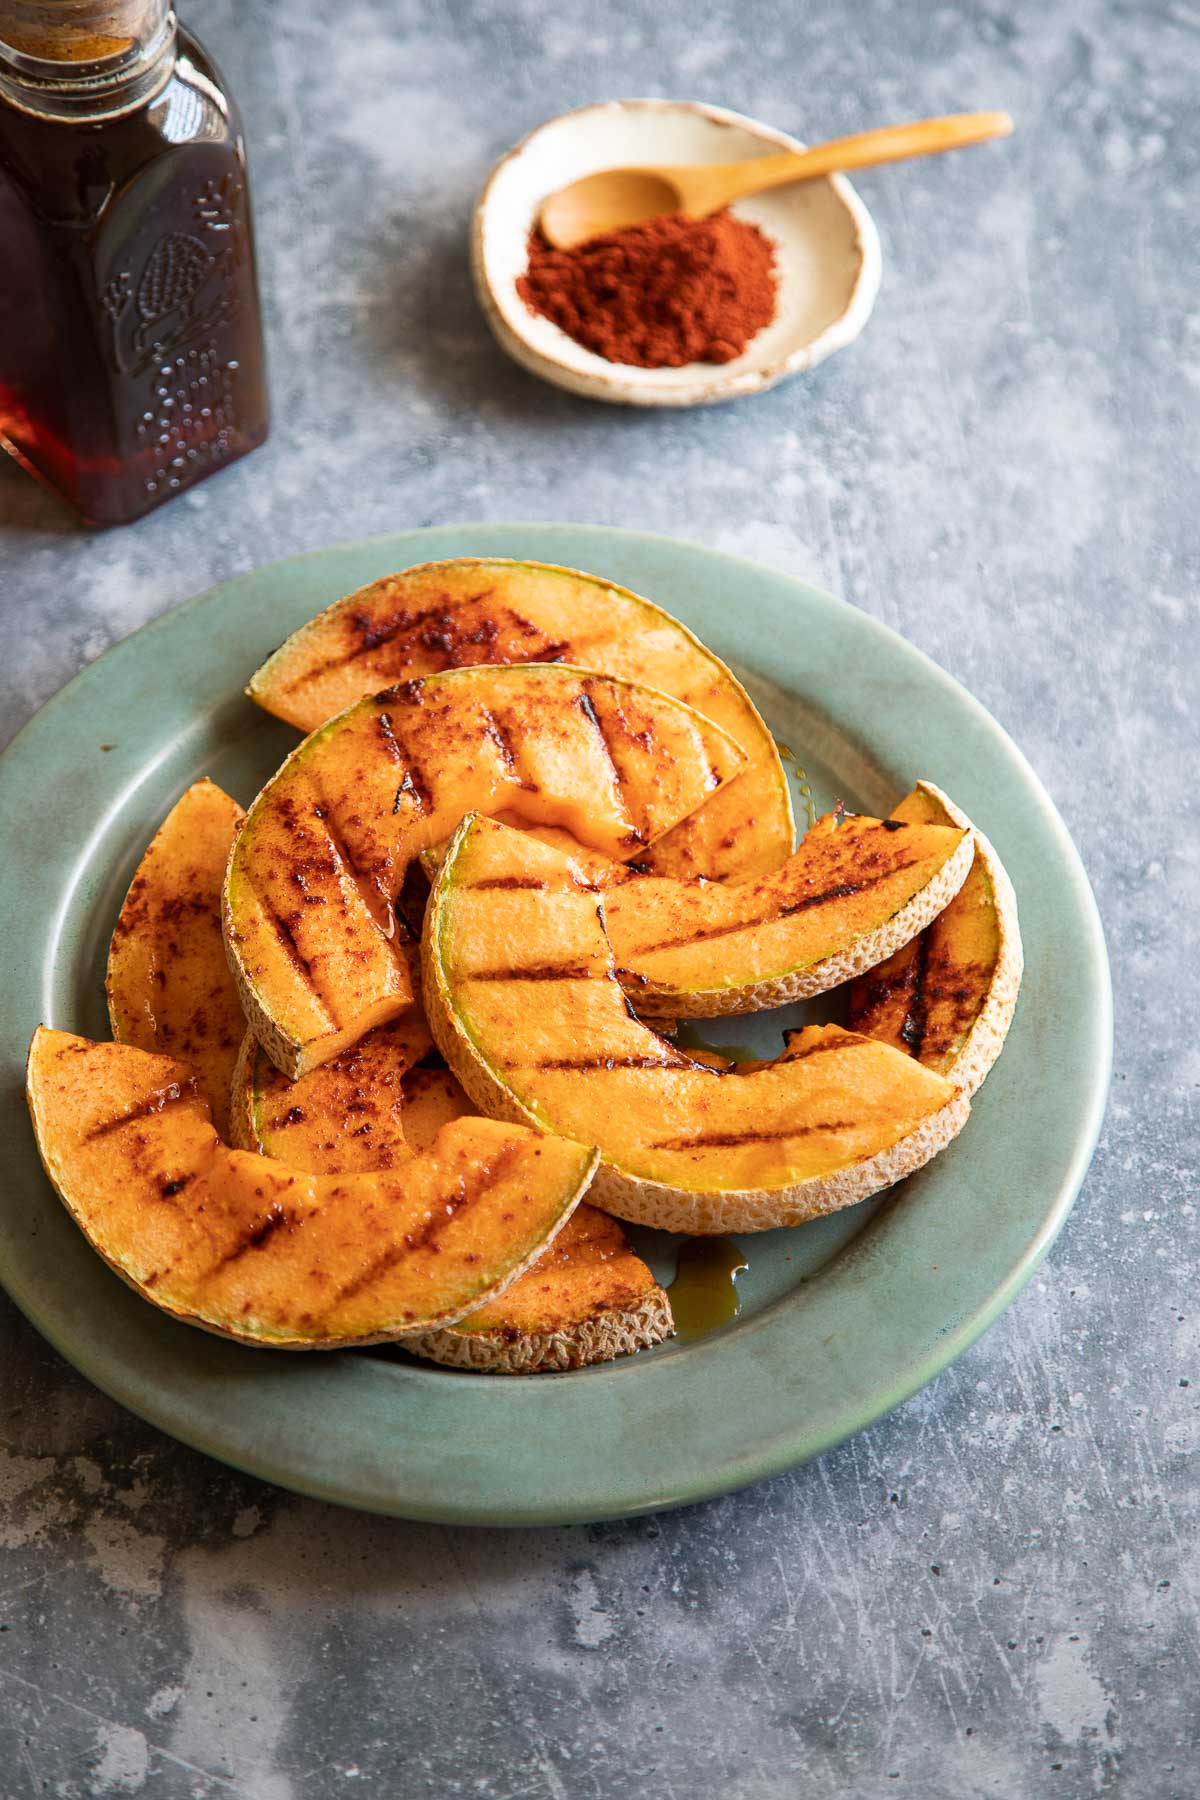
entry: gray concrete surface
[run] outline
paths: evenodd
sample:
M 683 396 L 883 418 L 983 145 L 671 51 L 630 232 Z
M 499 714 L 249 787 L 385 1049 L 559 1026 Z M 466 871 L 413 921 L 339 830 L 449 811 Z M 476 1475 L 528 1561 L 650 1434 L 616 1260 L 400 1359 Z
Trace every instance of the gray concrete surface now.
M 1023 745 L 1059 803 L 1095 881 L 1115 956 L 1117 1071 L 1106 1133 L 1079 1205 L 1042 1274 L 973 1352 L 900 1412 L 815 1465 L 718 1503 L 626 1526 L 480 1534 L 370 1520 L 288 1497 L 179 1448 L 100 1397 L 0 1303 L 0 1794 L 309 1800 L 342 1795 L 500 1800 L 788 1800 L 792 1796 L 1194 1796 L 1199 1793 L 1197 1443 L 1200 1360 L 1195 1170 L 1198 862 L 1195 820 L 1200 324 L 1196 284 L 1200 10 L 1187 0 L 785 5 L 766 0 L 552 7 L 542 0 L 292 7 L 279 0 L 193 0 L 186 13 L 226 68 L 248 116 L 273 362 L 275 430 L 265 451 L 128 532 L 89 538 L 14 469 L 1 470 L 0 728 L 6 738 L 87 659 L 194 590 L 261 561 L 364 532 L 464 518 L 540 517 L 618 523 L 697 538 L 817 579 L 903 631 L 975 691 Z M 709 97 L 813 136 L 940 110 L 1007 104 L 1020 125 L 1007 147 L 862 177 L 885 243 L 885 286 L 869 333 L 850 353 L 758 400 L 694 416 L 629 416 L 544 390 L 500 358 L 468 292 L 463 233 L 473 192 L 494 155 L 550 111 L 630 92 Z

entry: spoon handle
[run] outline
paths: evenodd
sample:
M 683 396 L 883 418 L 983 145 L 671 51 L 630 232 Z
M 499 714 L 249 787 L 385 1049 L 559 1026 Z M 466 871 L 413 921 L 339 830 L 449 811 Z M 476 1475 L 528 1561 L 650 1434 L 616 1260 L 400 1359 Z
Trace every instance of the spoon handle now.
M 951 115 L 876 129 L 833 140 L 798 153 L 778 154 L 702 169 L 705 194 L 704 212 L 714 211 L 742 197 L 801 180 L 936 153 L 1009 135 L 1014 127 L 1011 117 L 1003 111 Z

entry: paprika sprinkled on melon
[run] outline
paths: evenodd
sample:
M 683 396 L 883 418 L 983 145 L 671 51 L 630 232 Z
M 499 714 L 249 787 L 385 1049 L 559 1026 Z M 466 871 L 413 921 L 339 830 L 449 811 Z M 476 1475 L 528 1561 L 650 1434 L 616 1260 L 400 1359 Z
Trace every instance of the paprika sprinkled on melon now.
M 674 213 L 595 238 L 566 251 L 555 250 L 537 231 L 530 236 L 528 269 L 518 282 L 518 291 L 531 311 L 545 315 L 578 342 L 609 361 L 650 368 L 682 366 L 694 362 L 726 363 L 741 355 L 752 338 L 775 317 L 777 284 L 772 244 L 757 226 L 724 211 L 698 221 Z

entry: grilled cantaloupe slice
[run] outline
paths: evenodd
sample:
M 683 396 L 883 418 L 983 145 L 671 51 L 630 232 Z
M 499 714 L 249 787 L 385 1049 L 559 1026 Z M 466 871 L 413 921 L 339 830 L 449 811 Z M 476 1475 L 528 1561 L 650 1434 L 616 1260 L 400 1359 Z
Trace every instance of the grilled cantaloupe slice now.
M 640 1012 L 649 1016 L 702 1017 L 746 1013 L 814 996 L 869 969 L 909 940 L 939 914 L 961 887 L 974 854 L 968 833 L 962 828 L 830 814 L 819 820 L 779 872 L 737 887 L 618 872 L 603 887 L 604 918 L 620 978 Z
M 246 691 L 267 710 L 310 733 L 349 705 L 391 684 L 470 664 L 565 662 L 654 687 L 684 701 L 729 732 L 749 759 L 735 786 L 719 792 L 657 843 L 647 858 L 658 872 L 744 881 L 775 870 L 794 847 L 794 829 L 788 785 L 774 741 L 746 692 L 725 666 L 671 615 L 625 588 L 573 569 L 504 559 L 458 559 L 425 564 L 382 578 L 333 604 L 290 637 L 254 675 Z
M 357 1046 L 290 1085 L 269 1062 L 250 1033 L 233 1083 L 235 1143 L 316 1174 L 394 1167 L 427 1146 L 440 1126 L 473 1111 L 467 1096 L 449 1070 L 411 1066 L 432 1047 L 423 1014 L 417 1007 L 397 1021 L 376 1029 Z M 503 1295 L 451 1326 L 404 1339 L 406 1351 L 446 1365 L 493 1373 L 522 1373 L 582 1367 L 658 1343 L 674 1332 L 669 1300 L 646 1265 L 631 1251 L 618 1224 L 583 1201 L 551 1245 Z
M 449 834 L 467 810 L 504 810 L 525 821 L 564 827 L 582 842 L 623 861 L 640 852 L 742 767 L 746 757 L 725 732 L 688 707 L 652 690 L 562 666 L 538 664 L 507 668 L 464 668 L 404 684 L 356 704 L 302 743 L 253 803 L 232 852 L 223 896 L 226 945 L 248 1021 L 273 1062 L 293 1080 L 409 1006 L 413 991 L 396 929 L 394 902 L 411 859 Z
M 237 803 L 212 782 L 204 778 L 189 788 L 164 820 L 141 861 L 119 915 L 109 950 L 106 989 L 111 1027 L 118 1042 L 187 1061 L 209 1106 L 219 1135 L 228 1136 L 230 1083 L 245 1027 L 235 982 L 229 968 L 222 939 L 220 896 L 230 850 L 243 815 Z
M 594 886 L 621 981 L 641 1016 L 656 1018 L 707 1017 L 748 1013 L 815 996 L 875 966 L 929 923 L 955 895 L 971 865 L 973 846 L 964 828 L 847 816 L 840 811 L 817 820 L 797 851 L 775 874 L 736 886 L 656 876 L 582 848 L 565 832 L 539 826 L 526 833 L 569 854 L 574 876 Z M 427 849 L 419 860 L 432 881 L 447 846 Z
M 589 1184 L 597 1159 L 594 1149 L 569 1140 L 473 1117 L 445 1126 L 430 1151 L 382 1173 L 313 1176 L 221 1144 L 185 1064 L 115 1044 L 100 1044 L 39 1026 L 30 1049 L 27 1090 L 38 1145 L 47 1173 L 91 1245 L 138 1292 L 175 1318 L 253 1344 L 292 1349 L 326 1348 L 386 1340 L 447 1325 L 501 1293 L 548 1246 Z
M 1024 964 L 1013 886 L 992 846 L 945 794 L 931 783 L 921 781 L 895 810 L 894 818 L 916 825 L 953 825 L 969 830 L 975 857 L 959 893 L 920 936 L 851 986 L 850 1019 L 855 1028 L 883 1040 L 974 1094 L 999 1055 L 1014 1012 Z
M 672 1336 L 675 1328 L 669 1299 L 646 1264 L 631 1250 L 618 1221 L 583 1201 L 538 1261 L 500 1297 L 451 1327 L 404 1340 L 404 1349 L 446 1365 L 482 1372 L 516 1374 L 580 1368 L 648 1348 Z
M 475 1103 L 489 1113 L 577 1136 L 586 1131 L 603 1153 L 592 1198 L 617 1215 L 667 1229 L 702 1233 L 755 1230 L 791 1224 L 857 1201 L 920 1167 L 955 1135 L 967 1116 L 968 1100 L 954 1085 L 875 1040 L 828 1025 L 792 1033 L 786 1054 L 774 1062 L 723 1070 L 695 1060 L 634 1017 L 621 990 L 593 886 L 574 877 L 569 856 L 490 820 L 465 820 L 451 843 L 431 892 L 422 944 L 424 996 L 434 1039 Z
M 141 1030 L 154 1043 L 185 1045 L 197 1089 L 226 1122 L 231 1112 L 231 1042 L 240 1028 L 245 1039 L 232 1081 L 233 1142 L 315 1175 L 393 1168 L 430 1148 L 442 1126 L 473 1112 L 467 1096 L 447 1068 L 414 1066 L 431 1052 L 432 1040 L 419 1006 L 372 1033 L 357 1046 L 292 1085 L 271 1064 L 244 1023 L 220 936 L 220 886 L 241 808 L 207 779 L 189 789 L 157 834 L 131 889 L 111 951 L 110 1004 L 116 1035 Z M 406 1340 L 406 1349 L 432 1360 L 486 1371 L 517 1372 L 581 1366 L 659 1341 L 673 1330 L 668 1298 L 607 1217 L 584 1205 L 548 1251 L 479 1317 Z
M 391 1168 L 408 1160 L 445 1123 L 473 1112 L 454 1077 L 448 1078 L 457 1094 L 448 1092 L 432 1131 L 419 1143 L 421 1119 L 414 1133 L 407 1086 L 416 1064 L 432 1050 L 432 1042 L 421 1006 L 415 1005 L 404 1014 L 371 1032 L 358 1043 L 291 1083 L 273 1066 L 251 1032 L 246 1033 L 232 1083 L 232 1142 L 312 1173 L 347 1173 Z M 426 1093 L 424 1112 L 432 1110 Z M 433 1072 L 447 1078 L 447 1070 Z
M 472 1114 L 474 1109 L 456 1077 L 444 1066 L 439 1054 L 435 1065 L 422 1063 L 409 1070 L 403 1081 L 403 1101 L 402 1126 L 405 1139 L 410 1149 L 418 1153 L 428 1148 L 443 1125 L 454 1119 Z

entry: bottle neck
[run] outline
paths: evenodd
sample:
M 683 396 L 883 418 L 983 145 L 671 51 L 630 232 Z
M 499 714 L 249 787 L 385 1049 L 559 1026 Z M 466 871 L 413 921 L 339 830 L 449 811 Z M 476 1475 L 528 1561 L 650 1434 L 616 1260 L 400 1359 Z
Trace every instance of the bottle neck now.
M 150 100 L 169 80 L 175 61 L 176 17 L 169 0 L 0 0 L 0 100 L 40 117 L 81 122 L 100 121 L 124 114 Z

